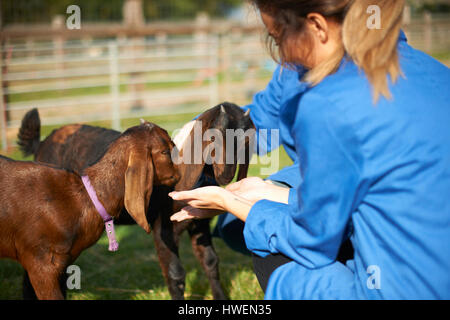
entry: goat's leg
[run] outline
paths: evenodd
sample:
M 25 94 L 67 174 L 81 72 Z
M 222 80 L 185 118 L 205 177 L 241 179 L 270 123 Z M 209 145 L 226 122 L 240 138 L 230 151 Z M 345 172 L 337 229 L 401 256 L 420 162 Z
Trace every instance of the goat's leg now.
M 23 282 L 22 286 L 23 290 L 23 299 L 26 300 L 37 300 L 37 297 L 33 287 L 31 284 L 28 273 L 27 271 L 24 271 Z M 59 283 L 60 285 L 60 289 L 63 295 L 64 299 L 66 299 L 67 295 L 67 274 L 63 273 L 60 277 Z
M 155 245 L 163 275 L 167 284 L 169 292 L 173 300 L 184 300 L 185 282 L 185 278 L 186 274 L 179 258 L 178 250 L 179 236 L 174 233 L 173 225 L 168 218 L 159 216 L 154 222 L 153 229 L 153 234 Z
M 43 251 L 32 254 L 27 254 L 22 257 L 21 263 L 25 269 L 27 274 L 24 282 L 25 286 L 30 284 L 34 291 L 36 298 L 40 300 L 63 300 L 65 293 L 65 271 L 70 259 L 69 254 L 62 254 L 54 252 L 41 248 Z M 39 255 L 39 259 L 35 258 Z
M 28 270 L 28 274 L 30 282 L 32 285 L 36 294 L 36 297 L 40 300 L 63 300 L 64 296 L 61 290 L 59 281 L 61 274 L 61 272 L 55 268 L 42 268 L 38 269 Z
M 33 287 L 31 284 L 27 271 L 24 271 L 22 287 L 23 291 L 23 299 L 26 300 L 37 300 L 37 297 Z
M 213 247 L 209 224 L 210 220 L 204 219 L 206 220 L 193 220 L 188 229 L 194 254 L 200 263 L 207 276 L 211 286 L 213 297 L 216 300 L 226 300 L 227 298 L 221 285 L 219 273 L 219 259 Z

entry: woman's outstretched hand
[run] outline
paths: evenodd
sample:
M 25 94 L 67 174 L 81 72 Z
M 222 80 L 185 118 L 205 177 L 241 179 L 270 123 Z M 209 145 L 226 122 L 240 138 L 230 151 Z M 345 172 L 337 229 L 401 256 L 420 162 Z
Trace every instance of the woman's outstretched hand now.
M 197 219 L 210 219 L 221 214 L 225 213 L 226 212 L 221 210 L 207 209 L 203 209 L 195 208 L 191 206 L 187 206 L 183 208 L 178 212 L 171 216 L 171 221 L 181 222 L 186 220 Z
M 171 220 L 179 222 L 190 219 L 210 218 L 225 211 L 229 212 L 245 222 L 245 220 L 254 202 L 245 199 L 225 189 L 215 186 L 209 186 L 187 191 L 175 192 L 171 192 L 169 196 L 178 201 L 184 201 L 188 206 L 176 213 L 171 218 Z
M 237 195 L 254 203 L 261 200 L 267 200 L 284 203 L 288 203 L 290 189 L 274 185 L 272 182 L 263 180 L 263 179 L 256 177 L 250 177 L 227 186 L 225 189 Z
M 182 201 L 186 202 L 190 206 L 200 209 L 205 209 L 226 210 L 225 201 L 226 197 L 229 192 L 222 188 L 217 186 L 208 186 L 186 191 L 174 192 L 169 193 L 169 196 L 178 201 Z
M 200 219 L 211 218 L 225 212 L 230 212 L 240 219 L 245 221 L 251 208 L 257 201 L 265 199 L 277 202 L 287 203 L 289 196 L 289 189 L 277 186 L 268 181 L 265 181 L 260 178 L 254 177 L 250 177 L 229 185 L 225 189 L 215 186 L 209 186 L 187 191 L 173 192 L 169 194 L 174 200 L 183 201 L 188 205 L 172 216 L 170 220 L 179 222 L 191 219 Z

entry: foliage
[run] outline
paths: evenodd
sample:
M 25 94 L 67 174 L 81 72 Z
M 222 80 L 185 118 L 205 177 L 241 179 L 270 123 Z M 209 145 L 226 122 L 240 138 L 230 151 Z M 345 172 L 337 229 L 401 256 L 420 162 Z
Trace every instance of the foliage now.
M 197 0 L 193 1 L 179 0 L 173 0 L 169 1 L 165 0 L 144 1 L 144 14 L 147 19 L 173 19 L 194 18 L 199 11 L 205 12 L 212 16 L 225 16 L 232 8 L 242 4 L 245 1 L 239 0 Z
M 450 12 L 450 4 L 440 3 L 428 3 L 426 4 L 425 4 L 418 9 L 418 12 L 423 12 L 427 11 L 433 13 L 441 13 Z
M 450 2 L 447 0 L 407 0 L 407 3 L 412 7 L 413 11 L 413 12 L 420 13 L 427 11 L 433 13 L 443 13 L 450 12 Z
M 123 5 L 125 0 L 19 0 L 4 0 L 0 2 L 2 17 L 2 24 L 5 25 L 13 23 L 50 23 L 55 15 L 66 15 L 66 10 L 69 5 L 78 5 L 81 9 L 82 20 L 92 22 L 118 22 L 122 21 L 122 13 Z M 212 16 L 224 16 L 228 14 L 230 10 L 242 4 L 245 0 L 143 0 L 143 10 L 146 21 L 190 19 L 194 18 L 198 12 L 205 12 Z

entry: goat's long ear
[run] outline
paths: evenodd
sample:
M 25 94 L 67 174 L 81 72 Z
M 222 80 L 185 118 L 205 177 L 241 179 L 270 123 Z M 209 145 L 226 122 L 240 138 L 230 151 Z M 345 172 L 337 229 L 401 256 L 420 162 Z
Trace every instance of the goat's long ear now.
M 245 146 L 245 156 L 244 163 L 239 164 L 239 169 L 237 177 L 237 181 L 244 180 L 247 176 L 250 163 L 255 150 L 256 136 L 256 132 L 249 137 L 246 137 Z M 249 117 L 250 110 L 248 110 L 245 114 L 244 116 Z M 254 126 L 250 118 L 251 126 L 254 130 Z
M 237 177 L 237 181 L 239 181 L 245 179 L 247 177 L 249 166 L 249 162 L 242 164 L 239 165 L 239 169 Z
M 128 166 L 125 175 L 125 194 L 124 201 L 125 207 L 129 213 L 139 226 L 141 226 L 149 234 L 151 230 L 146 217 L 146 213 L 153 187 L 154 170 L 152 162 L 148 160 L 145 154 L 142 154 L 132 150 L 129 157 Z

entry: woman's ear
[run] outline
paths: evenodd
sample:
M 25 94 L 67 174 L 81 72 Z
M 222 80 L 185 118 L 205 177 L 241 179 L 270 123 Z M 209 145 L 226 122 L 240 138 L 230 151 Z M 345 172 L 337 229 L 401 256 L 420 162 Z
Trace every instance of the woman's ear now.
M 316 13 L 311 13 L 307 15 L 307 25 L 309 29 L 309 32 L 318 40 L 322 43 L 326 43 L 328 41 L 329 35 L 329 27 L 328 22 L 325 18 L 325 17 L 320 14 Z

